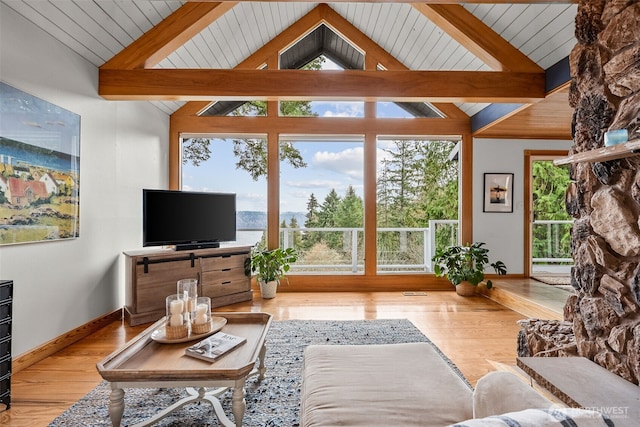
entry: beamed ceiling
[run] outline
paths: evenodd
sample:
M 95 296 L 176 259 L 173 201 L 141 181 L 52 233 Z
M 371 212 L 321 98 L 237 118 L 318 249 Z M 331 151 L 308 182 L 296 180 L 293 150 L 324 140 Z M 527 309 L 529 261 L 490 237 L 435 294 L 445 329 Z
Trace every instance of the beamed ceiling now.
M 163 0 L 0 0 L 100 69 L 99 95 L 110 100 L 147 100 L 174 117 L 205 111 L 210 115 L 247 100 L 304 100 L 308 99 L 393 101 L 420 117 L 443 117 L 458 120 L 468 118 L 473 135 L 481 137 L 570 139 L 571 110 L 568 104 L 568 55 L 575 44 L 574 29 L 576 6 L 573 2 L 455 2 L 443 0 L 415 3 L 400 1 L 386 3 L 378 1 L 317 3 L 280 1 L 198 2 Z M 295 69 L 322 53 L 346 70 L 306 71 Z

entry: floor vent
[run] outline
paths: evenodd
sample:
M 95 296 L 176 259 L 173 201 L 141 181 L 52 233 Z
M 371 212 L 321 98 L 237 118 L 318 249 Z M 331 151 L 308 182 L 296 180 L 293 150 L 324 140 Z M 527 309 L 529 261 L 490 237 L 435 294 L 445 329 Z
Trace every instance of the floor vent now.
M 405 296 L 427 296 L 427 293 L 425 292 L 406 291 L 404 291 L 403 294 Z

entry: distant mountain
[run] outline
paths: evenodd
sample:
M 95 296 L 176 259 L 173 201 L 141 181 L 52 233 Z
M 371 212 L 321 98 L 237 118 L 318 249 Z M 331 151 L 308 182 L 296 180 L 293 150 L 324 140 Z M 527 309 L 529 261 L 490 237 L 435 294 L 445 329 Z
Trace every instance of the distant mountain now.
M 239 211 L 236 213 L 237 229 L 265 229 L 267 224 L 267 216 L 266 212 L 260 211 Z M 280 212 L 280 224 L 284 219 L 289 226 L 291 218 L 296 218 L 298 225 L 302 227 L 306 220 L 304 212 Z

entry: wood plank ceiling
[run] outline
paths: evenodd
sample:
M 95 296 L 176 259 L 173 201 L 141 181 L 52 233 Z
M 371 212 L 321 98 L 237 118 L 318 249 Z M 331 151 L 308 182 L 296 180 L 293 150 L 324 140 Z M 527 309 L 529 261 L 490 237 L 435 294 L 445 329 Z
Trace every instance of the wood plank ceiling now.
M 139 86 L 131 90 L 133 80 L 125 80 L 115 98 L 148 99 L 170 115 L 183 106 L 186 100 L 203 99 L 238 99 L 238 92 L 243 94 L 242 99 L 276 99 L 286 87 L 289 99 L 309 97 L 309 84 L 325 84 L 336 88 L 333 98 L 394 99 L 404 101 L 454 102 L 456 107 L 470 117 L 481 118 L 497 102 L 528 103 L 500 116 L 483 120 L 474 131 L 475 136 L 509 138 L 519 137 L 569 139 L 571 111 L 567 104 L 566 83 L 554 88 L 545 87 L 536 71 L 549 70 L 567 58 L 575 43 L 573 33 L 576 5 L 569 1 L 555 3 L 529 2 L 488 2 L 435 5 L 430 3 L 455 3 L 443 1 L 414 4 L 407 2 L 336 2 L 327 4 L 335 14 L 398 61 L 399 68 L 377 77 L 381 91 L 364 90 L 359 82 L 364 78 L 371 79 L 371 72 L 359 70 L 343 72 L 342 80 L 359 89 L 349 92 L 347 85 L 339 88 L 331 75 L 310 78 L 294 70 L 272 71 L 259 76 L 263 81 L 266 77 L 281 92 L 273 94 L 267 85 L 252 85 L 260 71 L 244 70 L 246 80 L 240 80 L 238 70 L 232 71 L 316 7 L 318 3 L 303 1 L 223 2 L 191 32 L 182 28 L 173 35 L 167 35 L 166 46 L 147 59 L 153 69 L 143 70 L 136 66 L 112 66 L 127 48 L 157 26 L 169 25 L 174 13 L 189 2 L 169 0 L 0 0 L 1 6 L 13 9 L 101 69 L 101 77 L 114 74 L 114 85 L 120 79 L 138 79 Z M 173 81 L 176 74 L 202 77 L 198 70 L 214 69 L 207 84 L 192 92 L 186 87 L 173 88 L 175 92 L 160 94 L 157 88 L 140 90 L 149 80 L 145 73 L 163 74 Z M 225 83 L 226 92 L 219 90 L 206 91 L 217 78 L 237 81 L 237 88 Z M 476 86 L 477 77 L 486 75 L 484 82 L 494 82 L 488 94 Z M 433 83 L 447 78 L 449 87 Z M 451 83 L 457 81 L 459 90 L 453 91 Z M 182 16 L 184 22 L 196 20 Z

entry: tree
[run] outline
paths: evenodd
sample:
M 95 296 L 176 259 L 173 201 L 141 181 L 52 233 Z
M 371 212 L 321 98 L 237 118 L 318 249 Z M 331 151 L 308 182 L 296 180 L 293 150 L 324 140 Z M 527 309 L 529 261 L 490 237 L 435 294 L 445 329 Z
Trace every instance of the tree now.
M 363 220 L 364 216 L 363 211 L 363 201 L 356 193 L 352 185 L 350 185 L 347 190 L 345 197 L 340 202 L 336 210 L 334 223 L 336 227 L 343 227 L 347 228 L 356 227 L 363 227 Z
M 336 227 L 336 213 L 341 200 L 334 188 L 331 190 L 325 198 L 318 214 L 318 222 L 317 227 L 322 228 L 331 228 Z M 321 241 L 325 241 L 330 248 L 335 249 L 342 249 L 342 232 L 318 232 L 318 237 Z
M 311 193 L 309 200 L 307 204 L 307 212 L 306 216 L 305 227 L 312 228 L 316 226 L 318 222 L 318 213 L 320 206 L 318 201 L 313 193 Z
M 567 168 L 557 167 L 550 161 L 535 161 L 532 165 L 533 214 L 535 220 L 571 220 L 566 210 L 565 203 L 565 194 L 570 182 L 570 176 Z M 555 257 L 560 258 L 571 258 L 570 237 L 571 224 L 565 225 L 539 225 L 533 227 L 532 258 L 539 258 Z M 549 232 L 555 234 L 550 237 Z
M 351 184 L 348 188 L 344 198 L 340 202 L 336 210 L 334 223 L 336 227 L 347 228 L 359 228 L 364 226 L 364 220 L 363 201 L 356 193 L 353 187 Z M 342 234 L 342 251 L 351 251 L 352 247 L 353 237 L 350 233 L 344 232 Z M 354 229 L 353 233 L 358 233 Z
M 382 149 L 390 156 L 384 163 L 384 171 L 377 183 L 378 189 L 385 201 L 379 205 L 385 209 L 377 211 L 380 216 L 378 225 L 384 227 L 405 227 L 405 216 L 408 208 L 415 199 L 415 189 L 419 187 L 418 177 L 415 166 L 416 142 L 407 140 L 395 140 L 393 148 Z M 380 219 L 385 219 L 382 223 Z

